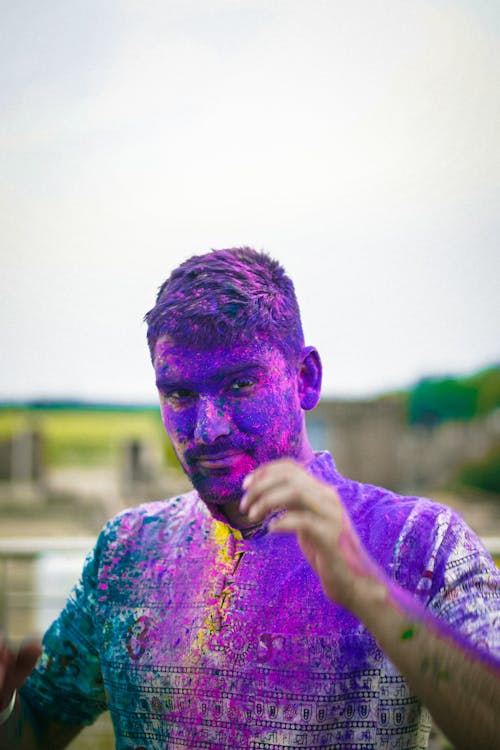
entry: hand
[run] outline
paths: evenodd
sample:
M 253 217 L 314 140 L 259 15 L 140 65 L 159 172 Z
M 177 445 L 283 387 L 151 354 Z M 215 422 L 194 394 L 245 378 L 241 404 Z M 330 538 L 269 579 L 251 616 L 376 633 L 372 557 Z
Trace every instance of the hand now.
M 281 459 L 261 466 L 246 477 L 243 483 L 244 495 L 240 504 L 240 511 L 247 514 L 252 521 L 262 520 L 270 513 L 285 509 L 286 513 L 271 522 L 269 530 L 283 532 L 295 532 L 302 552 L 321 580 L 322 586 L 328 597 L 356 613 L 357 603 L 362 601 L 367 584 L 373 590 L 375 584 L 385 596 L 383 575 L 362 545 L 353 527 L 348 515 L 334 487 L 319 481 L 293 460 Z
M 19 688 L 23 684 L 34 667 L 42 651 L 40 641 L 34 638 L 24 641 L 17 650 L 12 649 L 7 643 L 4 635 L 0 630 L 0 711 L 9 703 L 14 691 Z

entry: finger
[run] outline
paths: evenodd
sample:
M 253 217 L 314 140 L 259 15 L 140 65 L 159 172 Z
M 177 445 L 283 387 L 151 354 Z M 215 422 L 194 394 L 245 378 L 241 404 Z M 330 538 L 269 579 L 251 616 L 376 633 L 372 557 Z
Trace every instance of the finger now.
M 289 460 L 264 465 L 254 472 L 249 481 L 245 482 L 247 489 L 240 504 L 241 512 L 247 512 L 251 506 L 257 503 L 278 487 L 288 487 L 292 493 L 300 493 L 304 496 L 314 494 L 317 483 L 301 466 Z
M 15 654 L 13 651 L 8 645 L 4 632 L 0 630 L 0 688 L 4 683 L 6 674 L 10 669 L 12 664 L 15 659 Z
M 309 538 L 311 543 L 323 547 L 325 546 L 325 526 L 324 521 L 320 517 L 307 514 L 300 510 L 293 510 L 285 512 L 282 516 L 272 520 L 269 526 L 269 530 L 275 532 L 293 532 L 297 534 L 304 534 Z M 331 533 L 327 536 L 332 536 Z
M 270 512 L 284 507 L 287 497 L 287 492 L 281 487 L 277 487 L 260 496 L 251 503 L 248 507 L 247 514 L 249 519 L 253 521 L 261 521 Z
M 282 481 L 261 492 L 257 492 L 251 499 L 247 507 L 248 516 L 253 519 L 260 519 L 270 512 L 282 508 L 300 510 L 321 514 L 321 506 L 316 497 L 318 493 L 318 488 L 313 485 L 303 487 L 288 481 Z
M 290 460 L 268 463 L 259 467 L 254 471 L 246 476 L 243 481 L 242 487 L 245 491 L 240 506 L 240 510 L 245 510 L 263 493 L 268 491 L 289 478 L 291 468 L 294 464 Z
M 8 672 L 14 659 L 14 655 L 5 648 L 2 648 L 2 652 L 0 655 L 0 690 L 3 685 L 5 681 Z
M 16 673 L 21 685 L 24 682 L 33 669 L 42 652 L 41 644 L 39 640 L 30 639 L 21 646 L 18 652 L 15 665 Z
M 0 683 L 2 686 L 1 693 L 3 697 L 10 694 L 24 683 L 34 667 L 42 652 L 41 644 L 39 639 L 31 638 L 23 642 L 17 652 L 10 651 L 8 661 L 4 664 L 5 668 L 3 678 Z

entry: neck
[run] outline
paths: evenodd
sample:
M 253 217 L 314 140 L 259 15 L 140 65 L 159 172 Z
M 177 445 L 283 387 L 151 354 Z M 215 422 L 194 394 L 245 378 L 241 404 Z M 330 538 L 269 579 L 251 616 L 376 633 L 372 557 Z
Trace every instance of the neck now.
M 236 501 L 232 501 L 225 504 L 219 508 L 220 512 L 224 515 L 231 526 L 243 532 L 256 528 L 262 524 L 256 524 L 255 521 L 250 520 L 247 515 L 240 512 L 239 507 L 240 500 Z
M 226 517 L 230 525 L 244 532 L 258 527 L 262 524 L 257 524 L 253 521 L 245 514 L 241 513 L 239 509 L 240 500 L 235 500 L 224 504 L 219 507 L 220 512 Z M 314 460 L 314 454 L 306 436 L 299 455 L 294 458 L 298 463 L 307 466 Z

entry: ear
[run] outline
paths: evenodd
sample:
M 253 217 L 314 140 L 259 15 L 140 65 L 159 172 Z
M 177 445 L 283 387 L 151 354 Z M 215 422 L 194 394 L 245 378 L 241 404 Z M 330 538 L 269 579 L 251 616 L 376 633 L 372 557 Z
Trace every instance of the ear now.
M 319 354 L 314 347 L 306 347 L 302 350 L 298 373 L 298 384 L 300 403 L 303 410 L 310 410 L 314 409 L 319 400 L 321 390 L 322 374 L 322 366 Z

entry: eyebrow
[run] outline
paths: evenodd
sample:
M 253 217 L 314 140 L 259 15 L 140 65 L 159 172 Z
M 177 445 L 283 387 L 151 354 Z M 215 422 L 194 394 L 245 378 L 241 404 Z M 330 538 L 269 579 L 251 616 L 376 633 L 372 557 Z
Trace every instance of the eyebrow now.
M 263 366 L 261 362 L 247 361 L 245 363 L 227 367 L 220 370 L 217 374 L 223 377 L 241 373 L 251 370 L 263 369 Z
M 217 380 L 222 380 L 228 377 L 249 372 L 263 369 L 262 362 L 252 361 L 247 361 L 245 363 L 227 367 L 217 371 Z M 167 375 L 163 376 L 159 376 L 155 383 L 158 388 L 173 387 L 196 387 L 197 383 L 188 376 L 184 378 L 183 376 L 171 378 Z

